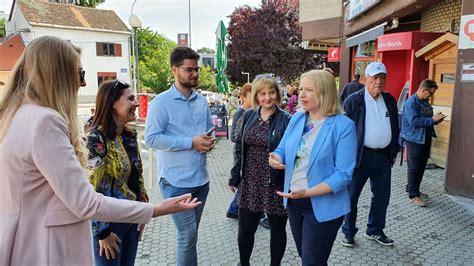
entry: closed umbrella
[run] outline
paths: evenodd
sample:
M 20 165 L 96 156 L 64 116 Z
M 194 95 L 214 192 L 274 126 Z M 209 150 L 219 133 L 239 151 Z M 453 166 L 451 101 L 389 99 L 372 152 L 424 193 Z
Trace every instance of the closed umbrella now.
M 216 50 L 216 68 L 217 72 L 216 79 L 216 84 L 219 92 L 226 93 L 229 91 L 228 80 L 227 75 L 226 77 L 225 71 L 227 67 L 227 49 L 225 41 L 225 38 L 227 34 L 227 30 L 225 27 L 224 22 L 220 21 L 216 30 L 217 49 Z

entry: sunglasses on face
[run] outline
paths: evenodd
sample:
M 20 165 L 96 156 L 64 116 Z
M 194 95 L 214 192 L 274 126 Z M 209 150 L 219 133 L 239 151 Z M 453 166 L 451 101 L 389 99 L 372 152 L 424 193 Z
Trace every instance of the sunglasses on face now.
M 431 91 L 427 89 L 424 90 L 428 92 L 430 97 L 434 94 L 434 91 Z
M 81 67 L 78 71 L 79 76 L 80 80 L 80 82 L 81 84 L 85 82 L 85 69 L 84 71 Z
M 184 69 L 187 73 L 191 74 L 191 73 L 195 72 L 199 74 L 201 71 L 201 67 L 194 68 L 192 67 L 180 67 L 178 68 Z

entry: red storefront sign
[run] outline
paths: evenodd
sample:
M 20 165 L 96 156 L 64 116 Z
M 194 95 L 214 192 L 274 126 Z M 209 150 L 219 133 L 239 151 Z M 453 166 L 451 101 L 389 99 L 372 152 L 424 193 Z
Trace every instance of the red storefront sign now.
M 418 50 L 430 43 L 441 35 L 443 34 L 438 33 L 415 32 L 401 32 L 403 33 L 398 33 L 383 35 L 378 37 L 377 48 L 378 52 L 390 51 L 403 50 Z
M 178 33 L 178 46 L 188 46 L 188 34 L 186 33 Z
M 338 47 L 334 47 L 332 48 L 328 48 L 328 62 L 339 62 L 340 60 L 340 48 Z

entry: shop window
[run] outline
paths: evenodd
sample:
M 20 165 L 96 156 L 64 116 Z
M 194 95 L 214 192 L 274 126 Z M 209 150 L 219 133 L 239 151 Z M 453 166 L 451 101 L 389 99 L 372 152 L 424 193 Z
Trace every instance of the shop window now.
M 361 43 L 363 44 L 357 45 L 357 47 L 355 57 L 373 57 L 375 53 L 375 42 L 373 41 L 368 41 L 370 42 Z
M 355 74 L 360 74 L 361 77 L 360 82 L 365 84 L 365 67 L 372 62 L 377 61 L 378 54 L 376 48 L 376 41 L 368 41 L 370 42 L 363 43 L 352 48 L 352 66 L 351 79 L 353 79 Z
M 102 82 L 109 80 L 113 80 L 117 78 L 117 76 L 116 72 L 98 72 L 97 75 L 98 82 L 98 86 L 100 86 Z

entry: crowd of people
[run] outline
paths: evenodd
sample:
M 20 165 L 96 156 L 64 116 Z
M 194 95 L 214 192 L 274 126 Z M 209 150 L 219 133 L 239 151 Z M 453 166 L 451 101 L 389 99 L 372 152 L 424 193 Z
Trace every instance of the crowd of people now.
M 163 200 L 157 205 L 150 204 L 143 177 L 143 169 L 136 131 L 126 123 L 135 120 L 138 104 L 129 84 L 118 80 L 104 81 L 99 88 L 93 117 L 87 122 L 85 137 L 81 132 L 77 114 L 78 87 L 85 85 L 85 73 L 80 62 L 80 50 L 69 42 L 55 37 L 40 37 L 30 43 L 16 65 L 11 80 L 0 94 L 0 166 L 2 170 L 0 194 L 0 236 L 0 265 L 133 265 L 144 228 L 151 218 L 171 214 L 176 228 L 176 265 L 198 265 L 197 247 L 199 226 L 210 188 L 207 155 L 216 146 L 216 139 L 212 134 L 211 112 L 207 100 L 195 90 L 199 77 L 198 54 L 189 47 L 177 47 L 171 52 L 170 61 L 174 81 L 168 90 L 151 100 L 145 127 L 145 144 L 157 150 L 158 180 Z M 257 227 L 262 218 L 268 219 L 270 238 L 270 265 L 280 265 L 287 246 L 286 224 L 289 219 L 292 236 L 303 265 L 326 265 L 339 229 L 343 232 L 342 246 L 353 247 L 355 243 L 358 199 L 366 182 L 370 179 L 372 198 L 365 237 L 388 247 L 394 243 L 384 232 L 391 187 L 391 170 L 400 147 L 399 138 L 400 134 L 397 105 L 393 96 L 384 91 L 388 71 L 381 62 L 372 62 L 365 69 L 365 86 L 358 83 L 358 77 L 343 89 L 341 101 L 333 74 L 325 70 L 312 70 L 302 74 L 298 82 L 289 85 L 284 96 L 277 80 L 273 76 L 261 75 L 241 88 L 236 103 L 230 139 L 235 143 L 233 153 L 234 160 L 228 185 L 234 195 L 226 216 L 238 219 L 237 243 L 239 251 L 239 265 L 250 265 Z M 408 148 L 408 174 L 406 192 L 411 203 L 424 208 L 429 195 L 420 191 L 420 185 L 429 154 L 431 139 L 435 134 L 433 126 L 442 122 L 446 116 L 434 113 L 428 101 L 438 87 L 434 81 L 424 80 L 414 95 L 407 100 L 403 112 L 401 135 Z

